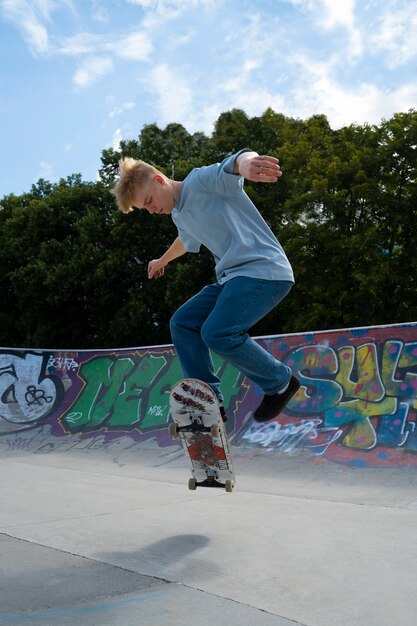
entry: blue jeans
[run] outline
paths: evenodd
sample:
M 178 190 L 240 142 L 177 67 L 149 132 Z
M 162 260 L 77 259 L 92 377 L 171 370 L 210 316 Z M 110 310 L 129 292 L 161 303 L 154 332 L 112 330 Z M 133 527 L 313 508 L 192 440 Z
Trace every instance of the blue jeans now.
M 289 292 L 293 284 L 289 281 L 276 281 L 246 277 L 236 277 L 223 284 L 216 283 L 207 286 L 180 307 L 173 316 L 170 323 L 171 336 L 185 377 L 193 377 L 203 380 L 211 386 L 221 400 L 220 381 L 216 374 L 210 351 L 214 351 L 252 380 L 268 395 L 280 391 L 288 382 L 291 375 L 290 368 L 277 360 L 250 337 L 247 331 L 279 303 Z

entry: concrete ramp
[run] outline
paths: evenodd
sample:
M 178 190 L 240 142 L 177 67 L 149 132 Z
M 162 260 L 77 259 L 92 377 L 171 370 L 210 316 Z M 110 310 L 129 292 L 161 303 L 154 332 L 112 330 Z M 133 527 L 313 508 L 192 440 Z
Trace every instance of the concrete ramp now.
M 27 623 L 34 625 L 58 624 L 62 626 L 116 625 L 125 626 L 172 624 L 180 626 L 200 624 L 206 626 L 211 626 L 217 615 L 228 624 L 237 626 L 255 624 L 262 626 L 282 625 L 289 626 L 294 623 L 263 611 L 180 584 L 142 575 L 117 566 L 109 565 L 90 558 L 81 557 L 61 551 L 0 535 L 0 547 L 2 558 L 9 559 L 8 580 L 2 590 L 4 594 L 0 624 Z M 196 541 L 194 535 L 175 538 L 175 546 L 182 545 L 187 552 Z
M 167 436 L 169 388 L 181 375 L 172 346 L 95 352 L 69 351 L 2 350 L 0 360 L 0 624 L 120 625 L 127 626 L 232 624 L 291 626 L 415 626 L 417 611 L 415 584 L 417 577 L 417 483 L 415 441 L 417 357 L 417 327 L 408 325 L 259 339 L 279 357 L 287 360 L 302 379 L 302 389 L 284 415 L 261 429 L 250 418 L 261 392 L 226 363 L 216 361 L 223 380 L 237 480 L 235 493 L 204 489 L 188 492 L 188 467 L 181 448 Z
M 0 488 L 0 624 L 119 626 L 235 624 L 239 626 L 267 625 L 344 626 L 415 626 L 417 603 L 415 592 L 417 553 L 417 478 L 414 468 L 360 470 L 332 464 L 312 464 L 309 459 L 280 457 L 274 452 L 245 455 L 233 447 L 238 482 L 234 494 L 208 489 L 187 490 L 188 466 L 176 447 L 161 449 L 155 443 L 132 454 L 115 454 L 105 448 L 34 454 L 23 450 L 0 456 L 0 470 L 3 477 Z

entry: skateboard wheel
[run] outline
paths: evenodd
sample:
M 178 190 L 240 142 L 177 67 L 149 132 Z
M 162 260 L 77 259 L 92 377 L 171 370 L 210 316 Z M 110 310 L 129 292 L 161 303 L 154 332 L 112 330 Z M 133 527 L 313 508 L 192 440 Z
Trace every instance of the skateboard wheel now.
M 190 478 L 188 484 L 188 485 L 189 490 L 196 490 L 197 486 L 197 480 L 194 478 Z
M 211 436 L 215 438 L 219 437 L 220 433 L 220 430 L 218 424 L 215 424 L 211 425 Z
M 172 422 L 169 424 L 168 431 L 170 436 L 174 438 L 178 437 L 178 427 L 176 423 Z
M 234 485 L 232 480 L 227 480 L 225 484 L 225 488 L 226 492 L 231 493 L 233 491 Z

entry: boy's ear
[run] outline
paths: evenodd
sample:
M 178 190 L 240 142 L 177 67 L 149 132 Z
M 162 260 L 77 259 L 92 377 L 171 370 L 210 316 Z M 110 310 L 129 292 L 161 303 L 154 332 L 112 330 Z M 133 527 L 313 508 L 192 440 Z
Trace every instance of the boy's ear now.
M 152 180 L 161 185 L 164 185 L 165 182 L 163 176 L 159 174 L 155 174 L 152 178 Z

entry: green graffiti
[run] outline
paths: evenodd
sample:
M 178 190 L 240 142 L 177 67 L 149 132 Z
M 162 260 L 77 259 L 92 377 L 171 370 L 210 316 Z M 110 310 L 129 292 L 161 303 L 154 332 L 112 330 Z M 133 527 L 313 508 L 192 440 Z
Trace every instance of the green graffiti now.
M 242 401 L 246 395 L 248 388 L 247 386 L 242 394 L 242 386 L 241 382 L 243 377 L 240 371 L 235 367 L 225 361 L 214 353 L 212 355 L 217 376 L 221 379 L 221 391 L 223 395 L 225 409 L 229 416 L 232 417 L 237 407 L 237 400 Z
M 122 358 L 115 360 L 109 357 L 99 357 L 80 365 L 79 376 L 85 381 L 85 385 L 81 393 L 72 407 L 71 412 L 62 419 L 64 423 L 72 432 L 85 428 L 90 430 L 101 427 L 110 417 L 112 408 L 119 394 L 123 382 L 134 367 L 134 362 L 132 358 Z
M 166 365 L 167 362 L 164 356 L 147 355 L 142 356 L 137 366 L 127 379 L 125 380 L 124 385 L 114 403 L 112 414 L 108 424 L 108 428 L 119 428 L 125 426 L 133 426 L 137 425 L 143 427 L 146 419 L 141 423 L 141 414 L 146 411 L 147 406 L 142 406 L 143 395 L 145 390 L 152 386 L 156 378 Z
M 79 375 L 85 382 L 84 389 L 73 406 L 70 413 L 63 418 L 64 423 L 73 431 L 83 429 L 93 430 L 105 426 L 109 428 L 132 427 L 140 422 L 143 390 L 152 385 L 157 375 L 166 365 L 166 357 L 147 354 L 135 362 L 133 357 L 112 359 L 108 357 L 98 357 L 80 366 Z
M 156 382 L 152 387 L 149 394 L 147 411 L 141 423 L 141 430 L 152 429 L 164 426 L 168 423 L 169 415 L 169 395 L 171 387 L 184 376 L 178 358 L 173 358 L 168 369 Z M 241 375 L 239 371 L 219 357 L 213 354 L 213 362 L 217 374 L 222 381 L 222 392 L 224 388 L 224 405 L 227 411 L 232 415 L 235 408 L 235 396 L 241 391 L 241 387 L 238 382 Z
M 141 424 L 142 430 L 166 426 L 169 418 L 169 393 L 172 386 L 183 377 L 178 359 L 172 359 L 168 369 L 157 381 L 152 387 L 148 396 L 147 409 L 146 413 Z
M 126 357 L 98 356 L 80 366 L 78 374 L 85 384 L 69 413 L 62 419 L 63 424 L 72 432 L 96 430 L 105 427 L 110 430 L 116 430 L 137 428 L 143 431 L 167 426 L 169 418 L 169 395 L 171 387 L 184 376 L 178 360 L 170 349 L 162 354 L 147 353 L 142 356 L 136 353 Z M 225 406 L 232 416 L 237 405 L 236 398 L 241 394 L 243 400 L 248 388 L 243 389 L 239 383 L 240 374 L 238 370 L 214 355 L 214 362 L 217 373 L 222 379 L 222 385 L 225 390 Z

